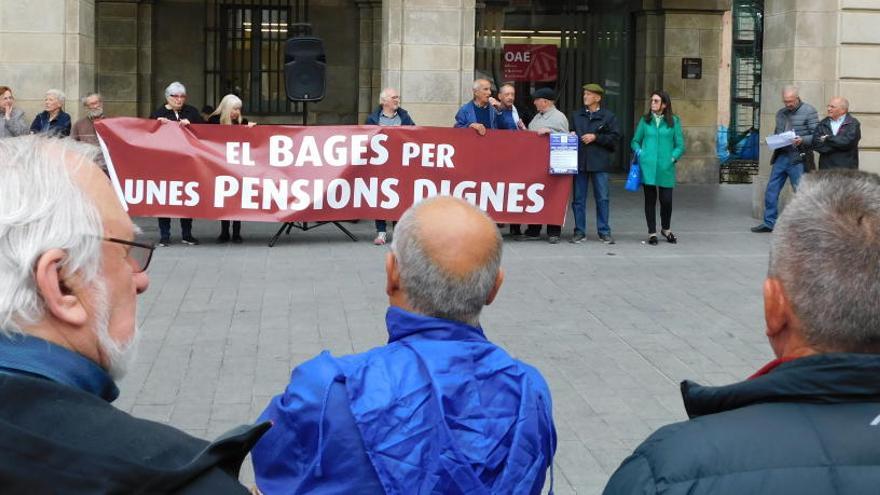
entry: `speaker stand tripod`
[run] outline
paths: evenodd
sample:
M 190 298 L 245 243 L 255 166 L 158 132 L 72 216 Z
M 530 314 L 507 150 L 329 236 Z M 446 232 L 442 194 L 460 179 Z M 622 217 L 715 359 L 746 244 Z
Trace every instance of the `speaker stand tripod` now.
M 304 232 L 321 226 L 327 224 L 332 224 L 349 237 L 353 242 L 357 242 L 358 238 L 347 229 L 341 225 L 338 221 L 320 221 L 311 225 L 307 222 L 285 222 L 271 239 L 267 247 L 273 247 L 282 234 L 289 234 L 294 227 Z M 303 126 L 307 126 L 307 102 L 302 102 L 303 106 L 302 112 L 303 116 Z

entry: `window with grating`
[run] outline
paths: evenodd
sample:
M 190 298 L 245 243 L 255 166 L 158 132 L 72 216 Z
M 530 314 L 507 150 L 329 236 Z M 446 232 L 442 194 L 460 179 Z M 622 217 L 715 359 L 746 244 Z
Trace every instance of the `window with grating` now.
M 243 100 L 245 113 L 266 115 L 300 113 L 300 105 L 289 102 L 285 93 L 283 63 L 285 41 L 294 34 L 291 27 L 305 18 L 308 3 L 304 0 L 263 1 L 259 2 L 207 2 L 206 19 L 208 47 L 206 65 L 206 78 L 207 100 L 217 102 L 226 94 L 233 93 Z

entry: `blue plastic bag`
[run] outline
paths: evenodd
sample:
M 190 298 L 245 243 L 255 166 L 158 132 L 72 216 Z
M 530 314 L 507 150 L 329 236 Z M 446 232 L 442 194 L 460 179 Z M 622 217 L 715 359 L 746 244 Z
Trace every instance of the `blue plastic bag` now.
M 639 163 L 638 159 L 638 155 L 634 155 L 633 159 L 631 163 L 625 186 L 626 190 L 634 192 L 638 190 L 641 184 L 641 172 Z

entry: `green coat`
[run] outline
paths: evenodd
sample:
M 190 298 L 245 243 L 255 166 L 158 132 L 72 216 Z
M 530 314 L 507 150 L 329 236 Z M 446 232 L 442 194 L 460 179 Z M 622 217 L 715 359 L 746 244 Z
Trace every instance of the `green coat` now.
M 646 123 L 644 117 L 640 118 L 631 145 L 632 150 L 637 153 L 641 152 L 639 156 L 643 184 L 670 188 L 674 187 L 676 178 L 675 163 L 685 152 L 684 139 L 679 117 L 674 115 L 674 126 L 671 130 L 665 120 L 661 119 L 659 126 L 652 122 Z

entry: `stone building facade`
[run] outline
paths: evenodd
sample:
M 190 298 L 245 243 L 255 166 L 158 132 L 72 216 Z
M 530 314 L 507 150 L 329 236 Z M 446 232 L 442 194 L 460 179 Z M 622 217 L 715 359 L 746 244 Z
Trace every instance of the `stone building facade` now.
M 802 99 L 814 105 L 822 118 L 825 113 L 825 106 L 832 96 L 841 95 L 849 100 L 851 113 L 862 123 L 862 136 L 859 155 L 861 169 L 880 173 L 880 51 L 880 3 L 876 0 L 767 0 L 765 8 L 763 90 L 761 114 L 762 128 L 772 133 L 775 112 L 782 107 L 781 90 L 785 85 L 794 84 L 799 87 Z M 760 173 L 754 184 L 753 209 L 756 217 L 763 215 L 763 196 L 770 170 L 769 153 L 764 147 L 761 152 Z
M 457 107 L 469 99 L 473 77 L 492 64 L 501 44 L 517 38 L 559 45 L 560 62 L 577 67 L 558 81 L 561 103 L 570 109 L 579 105 L 581 83 L 600 82 L 609 86 L 608 102 L 625 124 L 619 163 L 623 166 L 634 122 L 646 110 L 648 93 L 655 88 L 666 88 L 683 123 L 689 150 L 679 164 L 680 182 L 717 183 L 719 167 L 715 152 L 716 128 L 730 116 L 730 0 L 236 0 L 0 0 L 0 83 L 13 87 L 19 103 L 31 117 L 40 110 L 44 90 L 57 87 L 68 94 L 67 112 L 79 116 L 78 98 L 95 89 L 105 94 L 109 115 L 146 116 L 163 102 L 163 87 L 177 79 L 188 87 L 190 105 L 215 104 L 226 91 L 244 91 L 247 116 L 261 123 L 300 123 L 302 107 L 285 103 L 278 73 L 282 42 L 295 26 L 310 25 L 312 34 L 324 40 L 327 59 L 327 98 L 306 108 L 310 124 L 355 124 L 377 105 L 380 88 L 390 85 L 400 88 L 404 105 L 421 125 L 450 126 Z M 805 99 L 821 109 L 834 93 L 849 97 L 854 114 L 863 122 L 862 168 L 880 172 L 880 104 L 872 96 L 880 86 L 880 38 L 875 27 L 880 19 L 880 7 L 876 0 L 765 0 L 762 135 L 770 128 L 782 85 L 800 84 Z M 769 168 L 767 153 L 762 153 L 760 173 L 754 187 L 757 210 Z M 683 78 L 682 59 L 700 59 L 701 78 Z M 519 103 L 527 108 L 530 83 L 519 87 Z M 263 48 L 252 42 L 259 30 Z M 244 70 L 230 76 L 231 65 Z

